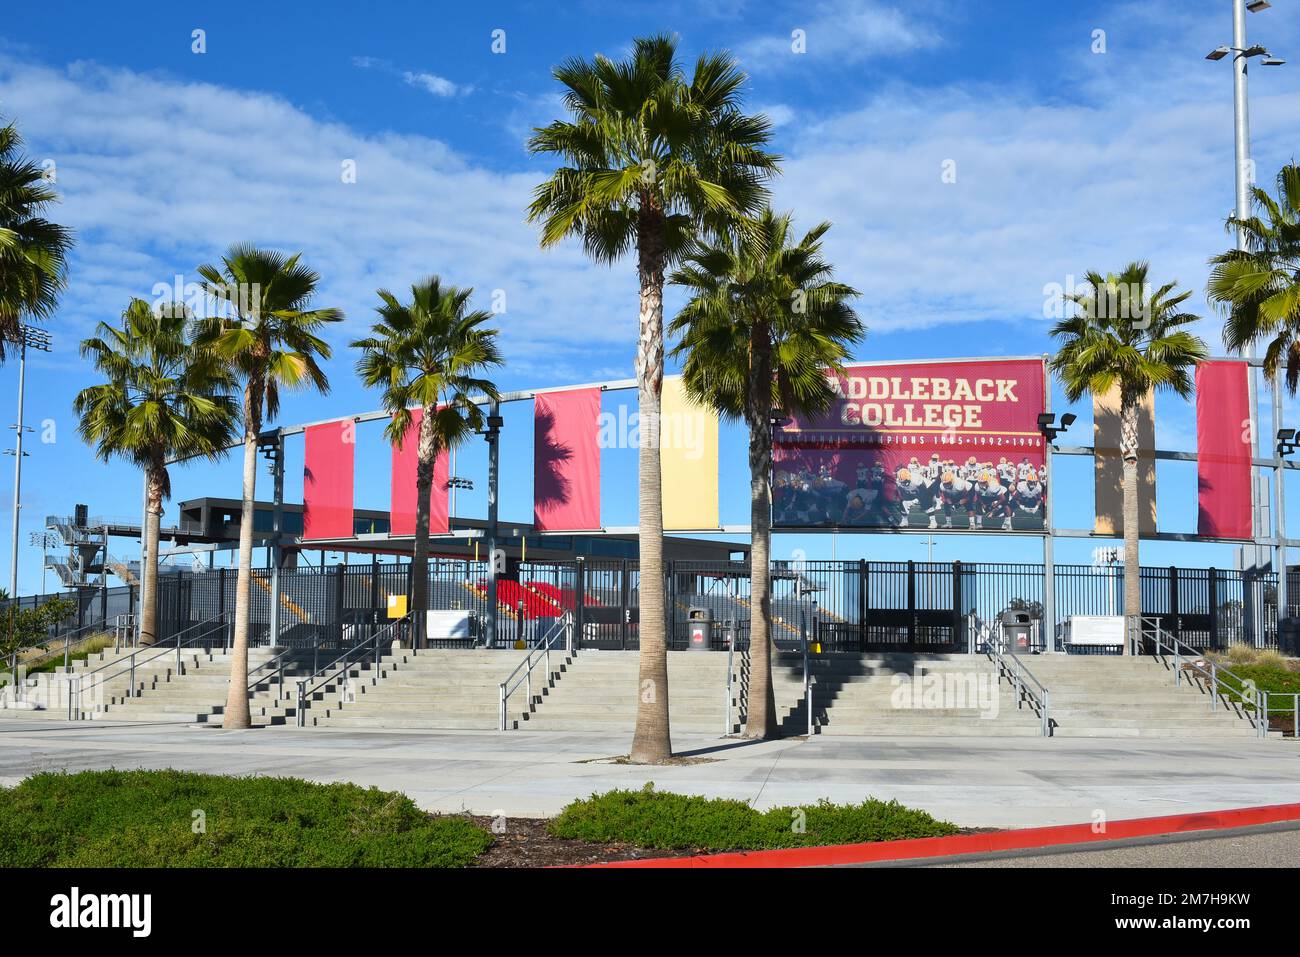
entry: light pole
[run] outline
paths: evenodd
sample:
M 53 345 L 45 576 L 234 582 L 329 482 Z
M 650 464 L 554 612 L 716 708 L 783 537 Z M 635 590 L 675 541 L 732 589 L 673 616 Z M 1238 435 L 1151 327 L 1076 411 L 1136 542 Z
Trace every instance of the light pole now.
M 1279 596 L 1278 603 L 1278 614 L 1279 620 L 1290 617 L 1290 600 L 1288 574 L 1287 542 L 1282 479 L 1275 482 L 1275 503 L 1277 522 L 1277 536 L 1276 540 Z M 1296 429 L 1279 429 L 1277 433 L 1276 458 L 1279 463 L 1298 448 Z M 1279 471 L 1280 476 L 1285 475 L 1284 465 Z
M 42 547 L 42 566 L 41 595 L 45 595 L 46 575 L 46 555 L 49 548 L 60 544 L 57 536 L 47 531 L 31 532 L 29 536 L 29 544 Z
M 1248 89 L 1248 69 L 1251 58 L 1262 57 L 1264 66 L 1281 66 L 1285 61 L 1272 55 L 1262 45 L 1248 46 L 1246 38 L 1246 13 L 1260 13 L 1272 6 L 1267 0 L 1233 0 L 1233 45 L 1217 47 L 1207 55 L 1207 60 L 1218 61 L 1232 55 L 1234 86 L 1234 120 L 1236 207 L 1236 218 L 1241 219 L 1248 217 L 1252 208 L 1251 193 L 1254 178 L 1251 170 Z M 1262 530 L 1258 472 L 1252 468 L 1252 536 L 1258 538 Z M 1253 436 L 1258 435 L 1258 394 L 1255 368 L 1251 366 L 1249 380 L 1249 413 Z M 1244 251 L 1247 247 L 1246 231 L 1239 227 L 1237 231 L 1237 248 Z M 1256 352 L 1254 341 L 1247 343 L 1243 351 L 1247 360 L 1254 360 Z M 1258 454 L 1258 441 L 1252 438 L 1252 457 Z M 1278 386 L 1273 382 L 1274 404 L 1279 400 Z M 1257 567 L 1261 563 L 1257 545 L 1254 560 Z M 1275 469 L 1275 482 L 1280 478 Z
M 51 335 L 44 330 L 27 324 L 19 323 L 16 327 L 4 334 L 6 340 L 19 346 L 20 353 L 17 416 L 17 421 L 13 427 L 16 432 L 16 447 L 12 450 L 5 450 L 7 454 L 13 454 L 15 458 L 15 471 L 12 516 L 10 595 L 14 598 L 18 598 L 18 557 L 20 526 L 22 460 L 24 456 L 23 447 L 24 431 L 31 431 L 24 424 L 25 363 L 27 349 L 49 352 L 51 347 Z
M 495 647 L 498 621 L 497 602 L 497 553 L 499 462 L 499 434 L 504 423 L 497 401 L 491 401 L 485 427 L 480 433 L 484 435 L 489 447 L 488 480 L 488 525 L 487 529 L 488 571 L 487 620 L 485 643 L 486 647 Z

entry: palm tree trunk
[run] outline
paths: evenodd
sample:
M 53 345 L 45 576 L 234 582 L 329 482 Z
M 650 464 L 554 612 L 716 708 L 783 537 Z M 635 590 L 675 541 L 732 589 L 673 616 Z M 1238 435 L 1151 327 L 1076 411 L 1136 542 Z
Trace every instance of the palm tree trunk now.
M 772 677 L 770 570 L 770 482 L 772 451 L 772 436 L 770 420 L 772 400 L 770 343 L 766 324 L 758 322 L 753 327 L 748 405 L 749 434 L 749 461 L 751 473 L 751 556 L 750 675 L 747 703 L 746 738 L 769 738 L 778 734 Z
M 666 603 L 663 554 L 662 480 L 660 458 L 660 422 L 664 345 L 663 341 L 664 221 L 662 213 L 647 203 L 641 209 L 638 239 L 640 291 L 640 330 L 637 363 L 640 435 L 639 450 L 639 672 L 636 726 L 629 760 L 635 763 L 661 763 L 671 758 L 665 607 Z
M 251 726 L 247 689 L 250 610 L 258 434 L 260 433 L 263 386 L 260 377 L 252 377 L 246 386 L 244 400 L 245 428 L 241 515 L 230 680 L 222 727 L 228 729 L 243 729 Z
M 1121 394 L 1121 443 L 1123 494 L 1124 556 L 1124 614 L 1129 621 L 1141 615 L 1141 590 L 1139 544 L 1140 525 L 1138 483 L 1138 461 L 1139 441 L 1138 436 L 1139 404 L 1138 397 L 1126 391 Z M 1129 651 L 1126 642 L 1123 648 L 1126 655 Z
M 165 466 L 160 462 L 156 462 L 147 470 L 147 501 L 144 532 L 144 561 L 141 568 L 141 595 L 140 644 L 146 646 L 155 644 L 157 640 L 158 592 L 157 582 L 159 531 L 163 494 L 167 482 Z
M 424 407 L 417 443 L 416 490 L 417 494 L 415 535 L 411 566 L 412 647 L 422 645 L 428 600 L 428 565 L 430 522 L 430 499 L 436 453 L 434 430 L 434 408 Z

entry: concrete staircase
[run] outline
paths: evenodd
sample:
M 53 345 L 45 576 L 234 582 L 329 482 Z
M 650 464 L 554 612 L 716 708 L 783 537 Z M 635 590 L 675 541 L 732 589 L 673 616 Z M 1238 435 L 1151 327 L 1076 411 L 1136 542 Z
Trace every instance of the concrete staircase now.
M 223 710 L 227 693 L 231 657 L 220 648 L 196 646 L 182 649 L 179 658 L 174 650 L 143 651 L 138 655 L 133 687 L 130 667 L 131 648 L 101 651 L 71 665 L 72 674 L 82 676 L 79 710 L 87 719 L 157 723 L 204 723 Z M 1 709 L 0 715 L 28 720 L 66 720 L 68 687 L 62 674 L 42 674 L 31 677 L 37 686 L 25 689 L 25 699 L 41 701 L 45 706 L 39 710 Z M 270 656 L 265 649 L 249 649 L 250 670 Z
M 313 702 L 306 713 L 305 725 L 340 728 L 384 728 L 495 730 L 499 728 L 499 686 L 523 659 L 524 652 L 513 649 L 423 649 L 416 652 L 402 648 L 382 658 L 375 679 L 353 682 L 348 697 Z M 516 727 L 555 692 L 555 688 L 568 681 L 572 660 L 562 651 L 551 652 L 552 680 L 546 680 L 544 660 L 535 667 L 533 678 L 533 702 L 528 702 L 523 685 L 510 698 L 508 720 Z
M 575 661 L 518 727 L 530 730 L 567 731 L 632 730 L 637 709 L 639 652 L 587 650 L 577 654 Z M 669 651 L 668 656 L 669 707 L 671 732 L 723 734 L 726 717 L 725 697 L 727 654 Z M 739 730 L 736 700 L 740 685 L 733 683 L 732 732 Z
M 983 657 L 931 655 L 885 655 L 825 654 L 811 657 L 815 734 L 865 736 L 979 736 L 1016 737 L 1041 735 L 1041 718 L 1029 706 L 1017 709 L 1014 690 L 1006 682 L 998 683 L 994 665 Z M 781 730 L 787 734 L 807 734 L 807 715 L 803 699 L 803 657 L 783 654 L 773 660 L 774 688 Z
M 1204 739 L 1256 737 L 1256 730 L 1240 709 L 1220 697 L 1217 710 L 1211 712 L 1209 692 L 1186 680 L 1176 688 L 1173 673 L 1162 662 L 1147 656 L 1104 656 L 1046 655 L 1025 659 L 1027 666 L 1050 691 L 1054 735 L 1062 737 L 1126 737 Z

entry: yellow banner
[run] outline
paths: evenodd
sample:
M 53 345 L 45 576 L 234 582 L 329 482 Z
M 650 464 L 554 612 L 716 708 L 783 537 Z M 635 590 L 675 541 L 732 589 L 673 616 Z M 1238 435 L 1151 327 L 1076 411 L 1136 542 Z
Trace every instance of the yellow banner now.
M 1123 464 L 1120 452 L 1121 427 L 1119 391 L 1117 387 L 1105 395 L 1094 397 L 1095 495 L 1095 533 L 1118 536 L 1123 534 Z M 1139 408 L 1139 446 L 1138 479 L 1139 534 L 1146 535 L 1156 532 L 1156 496 L 1154 406 L 1154 393 L 1147 393 Z
M 719 421 L 713 410 L 692 403 L 685 394 L 680 375 L 664 378 L 661 401 L 660 438 L 664 530 L 686 530 L 719 528 Z

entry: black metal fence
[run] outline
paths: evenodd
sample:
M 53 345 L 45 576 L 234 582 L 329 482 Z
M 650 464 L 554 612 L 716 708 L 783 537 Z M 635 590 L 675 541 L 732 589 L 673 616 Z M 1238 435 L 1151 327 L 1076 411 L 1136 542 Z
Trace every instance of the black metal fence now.
M 1043 624 L 1046 579 L 1043 566 L 1034 564 L 810 561 L 773 563 L 770 591 L 777 646 L 797 647 L 804 633 L 830 651 L 956 651 L 968 648 L 972 617 L 988 622 L 1008 607 L 1026 610 L 1045 634 L 1059 637 L 1071 616 L 1122 614 L 1123 568 L 1074 565 L 1055 566 L 1055 622 Z M 638 648 L 641 580 L 636 561 L 594 561 L 522 564 L 511 578 L 498 578 L 498 637 L 504 645 L 536 637 L 567 611 L 574 615 L 581 648 L 632 649 Z M 1271 572 L 1153 567 L 1141 569 L 1143 614 L 1160 618 L 1165 629 L 1196 649 L 1214 649 L 1242 642 L 1264 647 L 1277 646 L 1277 581 Z M 286 569 L 280 573 L 280 645 L 339 648 L 386 617 L 389 595 L 410 595 L 410 564 L 375 564 Z M 675 562 L 665 565 L 665 588 L 669 646 L 687 648 L 692 625 L 706 627 L 713 649 L 746 645 L 753 604 L 746 562 Z M 234 614 L 236 572 L 231 568 L 163 576 L 160 580 L 160 639 L 220 613 Z M 428 609 L 466 612 L 473 638 L 480 637 L 487 610 L 487 564 L 464 560 L 434 560 L 429 570 Z M 133 611 L 139 589 L 122 586 L 64 595 L 77 600 L 77 613 L 59 627 L 67 631 Z M 270 643 L 272 579 L 267 569 L 254 572 L 250 612 L 252 643 Z M 1294 615 L 1299 589 L 1293 581 L 1291 607 Z M 25 608 L 50 595 L 20 599 Z

